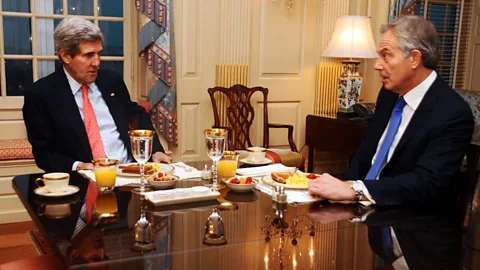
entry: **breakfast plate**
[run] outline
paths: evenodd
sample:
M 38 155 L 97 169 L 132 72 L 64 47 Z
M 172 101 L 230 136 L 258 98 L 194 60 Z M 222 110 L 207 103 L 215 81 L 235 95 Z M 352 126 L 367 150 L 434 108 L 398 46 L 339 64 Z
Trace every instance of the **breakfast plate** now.
M 304 189 L 304 190 L 308 189 L 308 183 L 306 184 L 299 185 L 287 184 L 283 184 L 278 182 L 274 180 L 273 179 L 271 174 L 270 174 L 263 177 L 262 176 L 262 181 L 266 184 L 272 186 L 282 186 L 287 189 Z M 312 175 L 309 173 L 296 173 L 294 174 L 307 176 Z M 315 174 L 315 176 L 319 176 L 320 175 Z
M 269 164 L 273 162 L 271 159 L 266 158 L 262 161 L 256 161 L 254 162 L 248 159 L 249 158 L 243 158 L 245 159 L 241 159 L 240 162 L 250 165 L 265 165 Z
M 43 187 L 36 188 L 34 191 L 34 193 L 40 196 L 49 197 L 63 197 L 72 195 L 78 192 L 81 189 L 78 187 L 70 184 L 64 192 L 49 192 L 47 188 Z
M 174 167 L 173 166 L 168 164 L 160 163 L 147 162 L 145 166 L 145 176 L 147 176 L 152 175 L 156 173 L 161 172 L 164 174 L 166 174 L 170 173 L 174 171 Z M 119 176 L 134 177 L 139 177 L 140 175 L 139 163 L 128 163 L 126 164 L 122 164 L 118 165 L 117 171 L 117 175 Z

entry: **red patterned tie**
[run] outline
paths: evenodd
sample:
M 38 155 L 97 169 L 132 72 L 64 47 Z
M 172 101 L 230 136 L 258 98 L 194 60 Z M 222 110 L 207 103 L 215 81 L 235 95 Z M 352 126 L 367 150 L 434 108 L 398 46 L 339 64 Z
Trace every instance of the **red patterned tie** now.
M 98 123 L 96 119 L 95 112 L 91 103 L 88 97 L 88 91 L 89 87 L 86 85 L 82 85 L 81 89 L 82 91 L 83 109 L 84 123 L 89 142 L 91 148 L 93 159 L 105 158 L 106 156 L 104 149 L 103 143 L 101 138 Z M 86 206 L 87 224 L 90 224 L 92 220 L 93 210 L 95 205 L 98 192 L 96 185 L 92 182 L 90 182 L 87 189 L 86 198 Z
M 91 148 L 93 159 L 105 158 L 106 156 L 103 143 L 100 135 L 100 131 L 96 117 L 94 109 L 88 97 L 88 86 L 84 84 L 81 88 L 82 92 L 83 108 L 84 123 L 89 142 Z

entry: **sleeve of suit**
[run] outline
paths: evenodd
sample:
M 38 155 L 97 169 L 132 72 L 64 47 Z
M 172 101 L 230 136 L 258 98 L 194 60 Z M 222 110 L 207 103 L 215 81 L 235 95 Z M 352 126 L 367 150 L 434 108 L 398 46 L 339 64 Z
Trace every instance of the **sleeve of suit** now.
M 382 206 L 416 204 L 420 204 L 431 201 L 441 201 L 443 195 L 448 194 L 453 189 L 451 178 L 458 169 L 470 142 L 473 129 L 473 118 L 470 110 L 458 109 L 443 119 L 437 119 L 439 124 L 429 132 L 429 140 L 423 153 L 419 153 L 420 156 L 413 170 L 404 174 L 391 177 L 382 177 L 376 181 L 363 181 L 366 187 L 378 205 Z
M 137 118 L 138 122 L 139 128 L 144 129 L 151 130 L 155 130 L 152 123 L 150 116 L 143 107 L 139 105 L 135 102 L 131 101 L 130 96 L 127 89 L 125 84 L 122 79 L 122 87 L 128 100 L 127 108 L 129 119 Z M 155 133 L 153 141 L 152 154 L 158 152 L 165 152 L 163 147 L 160 142 L 159 138 L 156 132 Z
M 37 89 L 31 89 L 26 91 L 24 99 L 23 115 L 29 141 L 32 146 L 32 149 L 35 160 L 38 167 L 46 171 L 60 171 L 67 172 L 72 170 L 72 166 L 75 161 L 67 156 L 58 153 L 54 147 L 53 136 L 54 128 L 49 125 L 47 108 L 43 97 Z

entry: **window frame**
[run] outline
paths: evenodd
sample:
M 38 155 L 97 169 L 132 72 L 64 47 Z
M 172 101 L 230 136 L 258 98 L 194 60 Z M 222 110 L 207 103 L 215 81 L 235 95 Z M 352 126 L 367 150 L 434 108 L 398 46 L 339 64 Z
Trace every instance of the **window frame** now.
M 124 80 L 128 89 L 137 89 L 134 86 L 133 74 L 135 74 L 137 61 L 138 56 L 134 52 L 136 39 L 130 39 L 128 38 L 136 35 L 136 24 L 137 18 L 135 4 L 128 0 L 122 0 L 123 8 L 123 17 L 99 16 L 98 6 L 100 0 L 93 0 L 93 16 L 77 15 L 68 15 L 68 0 L 62 0 L 63 8 L 63 14 L 36 14 L 36 1 L 43 1 L 41 0 L 30 0 L 30 13 L 3 11 L 3 1 L 0 0 L 0 84 L 1 88 L 0 97 L 0 109 L 17 109 L 23 107 L 24 96 L 7 96 L 7 88 L 5 64 L 5 60 L 28 60 L 32 61 L 32 77 L 34 82 L 38 80 L 38 61 L 48 60 L 53 61 L 58 60 L 57 55 L 37 55 L 37 36 L 36 29 L 37 19 L 62 19 L 75 16 L 91 20 L 98 26 L 99 21 L 119 22 L 123 22 L 123 56 L 102 56 L 101 61 L 123 61 Z M 5 54 L 4 49 L 4 38 L 3 17 L 21 17 L 30 19 L 31 29 L 32 54 L 28 55 Z M 135 93 L 131 99 L 136 97 Z

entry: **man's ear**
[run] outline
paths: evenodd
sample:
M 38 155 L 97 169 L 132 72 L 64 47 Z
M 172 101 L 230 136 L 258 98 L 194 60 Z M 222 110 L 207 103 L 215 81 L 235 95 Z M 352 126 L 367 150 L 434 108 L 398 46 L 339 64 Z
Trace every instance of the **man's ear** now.
M 70 56 L 67 52 L 66 53 L 64 49 L 60 49 L 59 52 L 60 57 L 65 64 L 69 64 L 72 60 L 72 56 Z
M 410 53 L 411 59 L 411 65 L 412 69 L 417 69 L 420 65 L 423 59 L 422 58 L 422 53 L 418 50 L 412 50 L 411 55 Z

